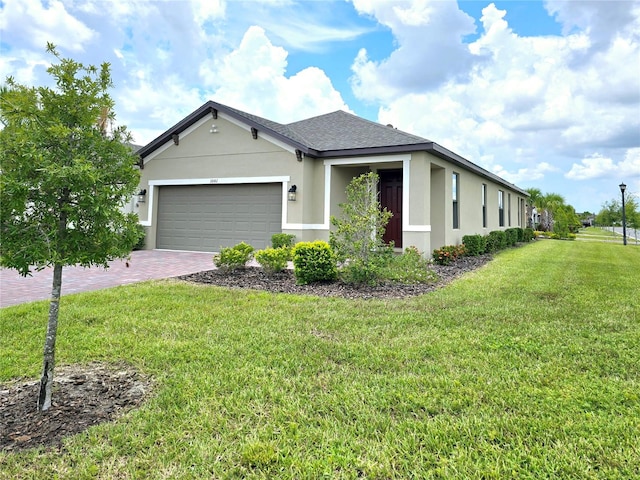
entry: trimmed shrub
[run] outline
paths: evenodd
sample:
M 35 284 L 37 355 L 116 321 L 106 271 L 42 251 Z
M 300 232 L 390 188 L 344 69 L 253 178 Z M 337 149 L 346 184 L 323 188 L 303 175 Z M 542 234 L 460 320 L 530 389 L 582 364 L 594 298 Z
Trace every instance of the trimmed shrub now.
M 292 256 L 293 254 L 294 273 L 298 284 L 308 284 L 313 282 L 330 281 L 337 279 L 337 263 L 335 255 L 328 243 L 324 241 L 315 241 L 313 242 L 299 242 L 293 249 Z
M 283 247 L 290 249 L 294 247 L 295 235 L 291 234 L 281 233 L 273 234 L 271 238 L 272 246 L 275 249 Z
M 517 234 L 517 242 L 519 242 L 521 243 L 525 241 L 524 236 L 524 229 L 519 227 L 516 228 Z
M 219 269 L 227 271 L 233 271 L 239 269 L 244 268 L 251 259 L 253 255 L 254 247 L 243 242 L 242 242 L 232 247 L 226 247 L 222 248 L 219 254 L 214 255 L 213 260 L 214 263 Z
M 285 247 L 273 248 L 269 247 L 265 249 L 257 251 L 254 256 L 256 260 L 268 274 L 272 274 L 280 272 L 286 269 L 290 256 L 291 256 L 290 249 Z
M 429 268 L 429 262 L 415 246 L 406 247 L 402 255 L 394 256 L 385 270 L 383 279 L 393 282 L 405 284 L 430 283 L 437 281 L 437 276 L 435 272 Z
M 478 234 L 474 235 L 467 235 L 463 236 L 462 241 L 465 248 L 466 255 L 473 256 L 477 256 L 485 253 L 486 247 L 486 239 L 481 235 Z
M 516 246 L 518 239 L 518 233 L 516 228 L 509 228 L 505 230 L 506 240 L 506 246 Z
M 434 262 L 440 265 L 449 265 L 460 257 L 465 256 L 465 249 L 464 245 L 452 245 L 448 246 L 444 246 L 440 248 L 433 251 L 433 258 Z
M 489 253 L 495 252 L 504 249 L 507 245 L 506 235 L 504 231 L 499 230 L 497 231 L 491 231 L 488 235 L 486 239 L 486 252 Z
M 288 254 L 287 260 L 290 261 L 292 260 L 292 250 L 294 246 L 295 239 L 295 235 L 282 233 L 276 233 L 278 234 L 273 234 L 271 238 L 272 246 L 275 249 L 281 248 L 285 248 Z
M 133 248 L 133 250 L 141 250 L 145 247 L 146 233 L 145 229 L 142 225 L 138 224 L 136 226 L 136 230 L 138 235 L 138 239 L 136 243 Z
M 524 229 L 523 237 L 523 241 L 525 242 L 529 242 L 533 240 L 534 238 L 534 230 L 531 228 L 529 227 Z

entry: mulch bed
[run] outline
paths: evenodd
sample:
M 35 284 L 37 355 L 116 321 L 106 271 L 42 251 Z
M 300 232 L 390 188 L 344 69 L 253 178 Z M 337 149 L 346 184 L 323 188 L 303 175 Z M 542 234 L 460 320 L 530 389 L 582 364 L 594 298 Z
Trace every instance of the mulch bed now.
M 348 298 L 353 299 L 393 299 L 410 297 L 425 294 L 445 285 L 454 279 L 467 272 L 479 268 L 493 258 L 489 254 L 475 257 L 462 257 L 450 265 L 444 266 L 434 264 L 429 267 L 437 273 L 438 279 L 434 283 L 422 284 L 386 284 L 375 286 L 346 284 L 339 281 L 297 285 L 293 272 L 289 270 L 268 276 L 260 267 L 250 267 L 229 273 L 218 270 L 210 270 L 177 277 L 182 280 L 198 283 L 233 288 L 250 289 L 282 293 L 289 293 Z

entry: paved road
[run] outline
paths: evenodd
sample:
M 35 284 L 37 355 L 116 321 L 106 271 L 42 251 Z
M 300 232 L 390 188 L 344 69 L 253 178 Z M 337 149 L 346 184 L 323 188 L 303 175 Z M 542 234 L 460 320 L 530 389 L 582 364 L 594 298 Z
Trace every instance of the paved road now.
M 627 236 L 627 242 L 633 242 L 640 241 L 640 231 L 631 228 L 627 228 L 626 230 Z M 613 232 L 622 236 L 623 232 L 623 228 L 621 227 L 613 227 Z M 607 229 L 609 228 L 611 227 L 607 227 Z
M 110 268 L 106 269 L 98 267 L 63 267 L 62 295 L 100 289 L 154 279 L 166 278 L 214 269 L 211 253 L 152 250 L 133 251 L 128 264 L 123 260 L 110 261 Z M 13 305 L 50 298 L 53 268 L 47 268 L 28 277 L 22 277 L 14 270 L 0 269 L 0 307 Z

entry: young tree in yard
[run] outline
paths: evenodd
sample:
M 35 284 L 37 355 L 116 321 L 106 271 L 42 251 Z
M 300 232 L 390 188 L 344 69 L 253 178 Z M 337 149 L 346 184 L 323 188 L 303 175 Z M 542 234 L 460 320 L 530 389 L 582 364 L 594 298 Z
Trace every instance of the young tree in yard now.
M 0 90 L 0 152 L 0 265 L 16 269 L 25 277 L 33 269 L 39 270 L 53 266 L 52 291 L 44 349 L 43 367 L 37 404 L 40 411 L 50 409 L 55 359 L 55 348 L 62 280 L 63 265 L 107 265 L 108 260 L 127 256 L 138 239 L 137 218 L 134 214 L 124 214 L 121 208 L 135 190 L 139 179 L 135 156 L 127 143 L 131 139 L 125 128 L 109 128 L 115 120 L 113 113 L 114 104 L 107 91 L 112 85 L 108 63 L 98 68 L 61 58 L 51 43 L 46 49 L 59 61 L 48 68 L 56 88 L 23 86 L 8 78 Z
M 392 215 L 388 210 L 381 208 L 378 189 L 378 175 L 372 172 L 354 178 L 346 188 L 347 202 L 340 204 L 343 213 L 340 218 L 332 217 L 331 222 L 336 228 L 330 235 L 330 243 L 340 262 L 345 262 L 341 272 L 344 280 L 350 283 L 364 283 L 373 284 L 377 283 L 380 271 L 391 251 L 389 246 L 384 243 L 383 236 L 387 225 Z
M 596 215 L 595 221 L 598 226 L 612 226 L 616 224 L 621 222 L 621 202 L 616 199 L 603 203 L 601 211 Z

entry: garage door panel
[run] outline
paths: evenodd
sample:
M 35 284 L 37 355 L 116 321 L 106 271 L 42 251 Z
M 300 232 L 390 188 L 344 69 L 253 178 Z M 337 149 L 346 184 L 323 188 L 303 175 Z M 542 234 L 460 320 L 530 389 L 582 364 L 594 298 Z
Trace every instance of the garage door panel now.
M 281 184 L 245 184 L 237 185 L 164 186 L 159 188 L 158 200 L 157 235 L 156 242 L 157 248 L 204 251 L 219 251 L 221 247 L 232 246 L 242 241 L 249 243 L 257 249 L 264 248 L 269 245 L 273 234 L 281 232 L 282 188 Z

